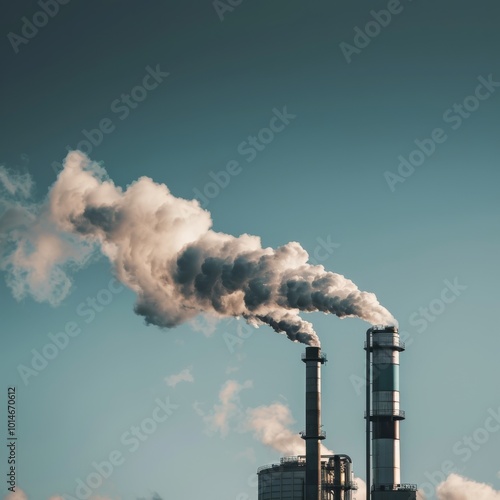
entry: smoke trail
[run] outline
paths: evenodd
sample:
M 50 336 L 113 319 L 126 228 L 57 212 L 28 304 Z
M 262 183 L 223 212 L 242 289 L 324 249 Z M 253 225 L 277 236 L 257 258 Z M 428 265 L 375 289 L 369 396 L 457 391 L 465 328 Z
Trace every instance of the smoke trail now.
M 222 387 L 219 393 L 219 402 L 215 404 L 212 410 L 208 415 L 204 415 L 203 418 L 207 426 L 208 432 L 214 432 L 218 431 L 222 437 L 226 437 L 231 427 L 231 422 L 235 420 L 240 421 L 243 413 L 239 395 L 241 391 L 253 387 L 253 382 L 249 379 L 242 384 L 235 380 L 229 379 Z
M 270 447 L 284 455 L 292 456 L 305 454 L 305 442 L 298 433 L 294 432 L 290 429 L 290 425 L 294 423 L 294 419 L 288 406 L 277 402 L 270 405 L 247 409 L 246 414 L 246 424 L 254 433 L 254 437 L 265 445 Z M 330 455 L 334 453 L 321 443 L 321 454 Z
M 18 300 L 29 294 L 37 301 L 47 301 L 52 305 L 56 305 L 69 293 L 71 281 L 65 270 L 68 266 L 75 268 L 83 266 L 91 255 L 92 247 L 78 236 L 68 233 L 64 234 L 57 228 L 47 203 L 37 204 L 30 201 L 33 184 L 29 174 L 21 175 L 9 172 L 0 165 L 0 268 L 7 273 L 6 280 L 14 296 Z
M 374 294 L 360 291 L 353 282 L 338 274 L 325 271 L 324 266 L 308 264 L 308 254 L 298 243 L 292 242 L 276 249 L 262 248 L 260 238 L 246 234 L 236 237 L 211 230 L 212 221 L 209 212 L 201 208 L 197 201 L 178 198 L 172 195 L 166 186 L 143 176 L 124 191 L 109 179 L 104 169 L 79 152 L 68 153 L 64 166 L 43 205 L 35 206 L 17 200 L 20 221 L 10 214 L 8 232 L 14 250 L 2 257 L 2 268 L 8 271 L 8 281 L 17 298 L 30 294 L 37 299 L 57 304 L 69 291 L 70 283 L 66 272 L 67 264 L 80 265 L 86 262 L 92 249 L 96 247 L 109 258 L 119 279 L 137 294 L 136 313 L 145 316 L 146 322 L 163 327 L 173 327 L 204 312 L 222 316 L 241 316 L 255 325 L 267 324 L 277 332 L 286 334 L 289 339 L 311 345 L 319 345 L 319 340 L 311 324 L 300 317 L 299 312 L 320 311 L 341 317 L 359 317 L 371 323 L 395 324 L 395 319 L 378 301 Z M 16 184 L 4 179 L 4 185 L 14 189 Z
M 305 454 L 305 442 L 298 433 L 291 430 L 291 426 L 295 421 L 288 406 L 278 402 L 253 408 L 249 407 L 244 410 L 239 394 L 244 390 L 253 387 L 252 381 L 248 380 L 243 383 L 230 379 L 224 383 L 219 393 L 218 400 L 209 414 L 203 417 L 209 431 L 218 431 L 222 437 L 226 437 L 230 430 L 243 433 L 252 432 L 255 439 L 283 455 L 293 456 Z M 334 454 L 321 443 L 321 454 Z

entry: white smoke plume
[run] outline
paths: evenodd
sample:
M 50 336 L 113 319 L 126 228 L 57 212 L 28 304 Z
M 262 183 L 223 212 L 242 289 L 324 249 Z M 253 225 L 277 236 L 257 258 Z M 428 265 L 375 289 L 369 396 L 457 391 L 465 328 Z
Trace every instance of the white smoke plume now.
M 210 431 L 218 431 L 222 437 L 226 437 L 230 430 L 243 433 L 252 432 L 255 439 L 283 455 L 292 456 L 305 455 L 305 443 L 298 433 L 289 429 L 295 422 L 288 406 L 278 402 L 244 410 L 240 397 L 242 391 L 253 387 L 252 381 L 248 380 L 243 383 L 230 379 L 223 384 L 219 393 L 218 400 L 210 413 L 203 417 Z M 334 454 L 321 443 L 321 454 Z
M 226 436 L 230 429 L 230 420 L 239 420 L 242 414 L 242 407 L 239 396 L 240 392 L 245 389 L 251 388 L 253 384 L 251 380 L 247 380 L 242 384 L 235 380 L 227 380 L 219 392 L 219 402 L 214 407 L 210 414 L 203 417 L 207 425 L 210 432 L 218 431 L 222 437 Z
M 268 324 L 277 332 L 286 334 L 289 339 L 311 345 L 319 345 L 319 340 L 311 324 L 300 317 L 299 312 L 321 311 L 341 317 L 359 317 L 373 324 L 396 324 L 395 319 L 378 301 L 374 294 L 362 291 L 350 280 L 339 274 L 325 271 L 324 266 L 308 264 L 308 253 L 295 241 L 275 249 L 262 248 L 260 238 L 246 234 L 237 237 L 213 231 L 210 213 L 202 208 L 196 200 L 185 200 L 172 195 L 166 185 L 153 182 L 150 178 L 142 177 L 124 190 L 110 181 L 104 169 L 79 152 L 70 152 L 64 162 L 64 166 L 44 203 L 38 206 L 29 203 L 29 178 L 0 175 L 0 182 L 4 185 L 0 225 L 8 235 L 0 266 L 8 272 L 8 282 L 17 298 L 27 295 L 56 304 L 68 294 L 71 283 L 67 273 L 68 268 L 84 265 L 93 248 L 98 248 L 112 262 L 117 277 L 137 294 L 136 312 L 145 317 L 146 322 L 163 327 L 173 327 L 202 313 L 224 316 L 241 316 L 254 325 Z
M 355 478 L 355 482 L 357 483 L 358 489 L 353 492 L 353 500 L 366 500 L 366 482 L 359 478 Z
M 265 445 L 270 447 L 283 455 L 290 456 L 301 455 L 305 455 L 305 442 L 298 433 L 291 431 L 290 426 L 295 423 L 289 407 L 281 403 L 277 402 L 270 405 L 247 409 L 246 415 L 246 425 L 254 432 L 254 437 Z M 321 443 L 321 454 L 326 454 L 330 455 L 334 453 Z
M 65 270 L 69 267 L 78 268 L 85 264 L 93 251 L 89 242 L 76 235 L 62 232 L 58 229 L 47 203 L 37 204 L 30 201 L 33 184 L 29 174 L 20 175 L 8 171 L 0 165 L 0 269 L 6 271 L 7 281 L 15 298 L 19 300 L 28 295 L 40 302 L 47 301 L 52 305 L 57 305 L 69 293 L 71 281 Z
M 466 478 L 456 474 L 450 474 L 446 480 L 439 485 L 436 490 L 437 496 L 439 500 L 500 500 L 500 491 L 495 490 L 489 485 L 484 483 L 480 483 Z

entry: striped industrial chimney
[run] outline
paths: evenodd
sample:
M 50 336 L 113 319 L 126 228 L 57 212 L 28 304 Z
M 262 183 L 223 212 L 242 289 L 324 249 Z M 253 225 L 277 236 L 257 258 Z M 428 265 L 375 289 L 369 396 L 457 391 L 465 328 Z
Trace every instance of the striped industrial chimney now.
M 411 500 L 416 499 L 416 486 L 409 484 L 401 484 L 400 463 L 400 439 L 399 424 L 405 417 L 405 412 L 400 409 L 399 376 L 399 353 L 405 349 L 404 343 L 400 341 L 398 330 L 395 326 L 374 326 L 367 331 L 367 339 L 365 345 L 367 355 L 366 420 L 367 500 Z M 373 483 L 371 487 L 370 471 L 373 473 Z M 371 427 L 371 450 L 370 447 L 370 423 Z
M 321 365 L 327 361 L 326 355 L 322 353 L 320 347 L 306 347 L 305 353 L 302 355 L 302 359 L 306 366 L 306 399 L 305 403 L 306 413 L 305 417 L 306 423 L 305 431 L 301 434 L 306 443 L 305 500 L 321 500 L 321 464 L 320 441 L 326 437 L 324 431 L 321 430 Z

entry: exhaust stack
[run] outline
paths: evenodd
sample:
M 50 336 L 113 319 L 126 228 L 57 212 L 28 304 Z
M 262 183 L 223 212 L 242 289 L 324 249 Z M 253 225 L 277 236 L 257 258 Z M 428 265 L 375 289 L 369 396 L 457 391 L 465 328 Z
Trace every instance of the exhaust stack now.
M 405 419 L 405 412 L 400 409 L 399 376 L 399 353 L 405 350 L 405 344 L 401 342 L 397 328 L 393 326 L 375 326 L 368 329 L 365 346 L 367 358 L 366 417 L 367 500 L 403 499 L 411 500 L 416 498 L 416 485 L 408 484 L 401 484 L 400 463 L 400 438 L 399 427 L 400 421 Z M 371 428 L 371 442 L 372 446 L 370 451 L 370 426 Z M 370 483 L 370 472 L 372 472 L 372 487 Z
M 306 399 L 305 403 L 306 413 L 305 417 L 306 425 L 305 431 L 300 434 L 306 442 L 305 497 L 308 500 L 321 500 L 321 464 L 320 441 L 326 438 L 326 434 L 321 429 L 321 365 L 327 361 L 326 355 L 322 353 L 320 347 L 306 347 L 305 353 L 302 356 L 302 360 L 306 365 Z

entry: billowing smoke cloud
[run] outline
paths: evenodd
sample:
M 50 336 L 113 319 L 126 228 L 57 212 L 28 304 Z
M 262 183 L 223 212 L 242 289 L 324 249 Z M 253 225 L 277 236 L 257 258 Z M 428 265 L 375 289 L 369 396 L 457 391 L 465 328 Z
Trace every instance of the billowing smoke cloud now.
M 358 486 L 358 489 L 353 492 L 353 500 L 366 500 L 366 484 L 363 480 L 359 478 L 355 478 L 355 480 Z
M 67 268 L 84 265 L 93 248 L 97 248 L 109 258 L 119 279 L 137 294 L 136 312 L 145 317 L 146 322 L 163 327 L 173 327 L 202 313 L 208 313 L 218 316 L 241 316 L 254 325 L 267 324 L 290 339 L 312 345 L 319 345 L 319 340 L 311 324 L 300 317 L 299 312 L 321 311 L 341 317 L 359 317 L 373 324 L 395 324 L 395 319 L 377 300 L 375 294 L 360 291 L 354 283 L 341 275 L 325 271 L 324 266 L 308 264 L 308 254 L 298 243 L 292 242 L 276 249 L 262 248 L 260 238 L 246 234 L 236 237 L 211 230 L 212 222 L 209 212 L 201 208 L 197 201 L 178 198 L 172 195 L 166 186 L 143 177 L 123 190 L 109 179 L 104 169 L 79 152 L 68 153 L 64 166 L 44 203 L 38 206 L 29 203 L 30 181 L 25 177 L 8 177 L 4 170 L 0 178 L 5 190 L 0 223 L 7 232 L 8 245 L 4 247 L 1 266 L 8 272 L 8 282 L 17 298 L 27 295 L 56 304 L 66 296 L 70 287 Z
M 248 409 L 246 413 L 246 425 L 254 432 L 254 437 L 264 444 L 279 452 L 280 454 L 288 456 L 305 455 L 305 442 L 297 432 L 293 432 L 289 427 L 295 422 L 290 411 L 289 407 L 281 403 L 276 402 L 271 405 Z M 333 454 L 333 452 L 321 444 L 321 454 Z
M 436 492 L 439 500 L 500 500 L 500 491 L 495 490 L 488 484 L 476 482 L 455 474 L 450 474 L 446 480 L 437 487 Z
M 29 294 L 37 301 L 46 301 L 55 306 L 69 293 L 71 281 L 64 269 L 70 267 L 77 268 L 85 264 L 92 252 L 92 247 L 89 242 L 76 235 L 69 233 L 63 233 L 58 229 L 47 203 L 36 205 L 30 201 L 33 184 L 28 174 L 21 175 L 7 172 L 5 168 L 0 166 L 0 269 L 7 271 L 7 282 L 17 300 Z

